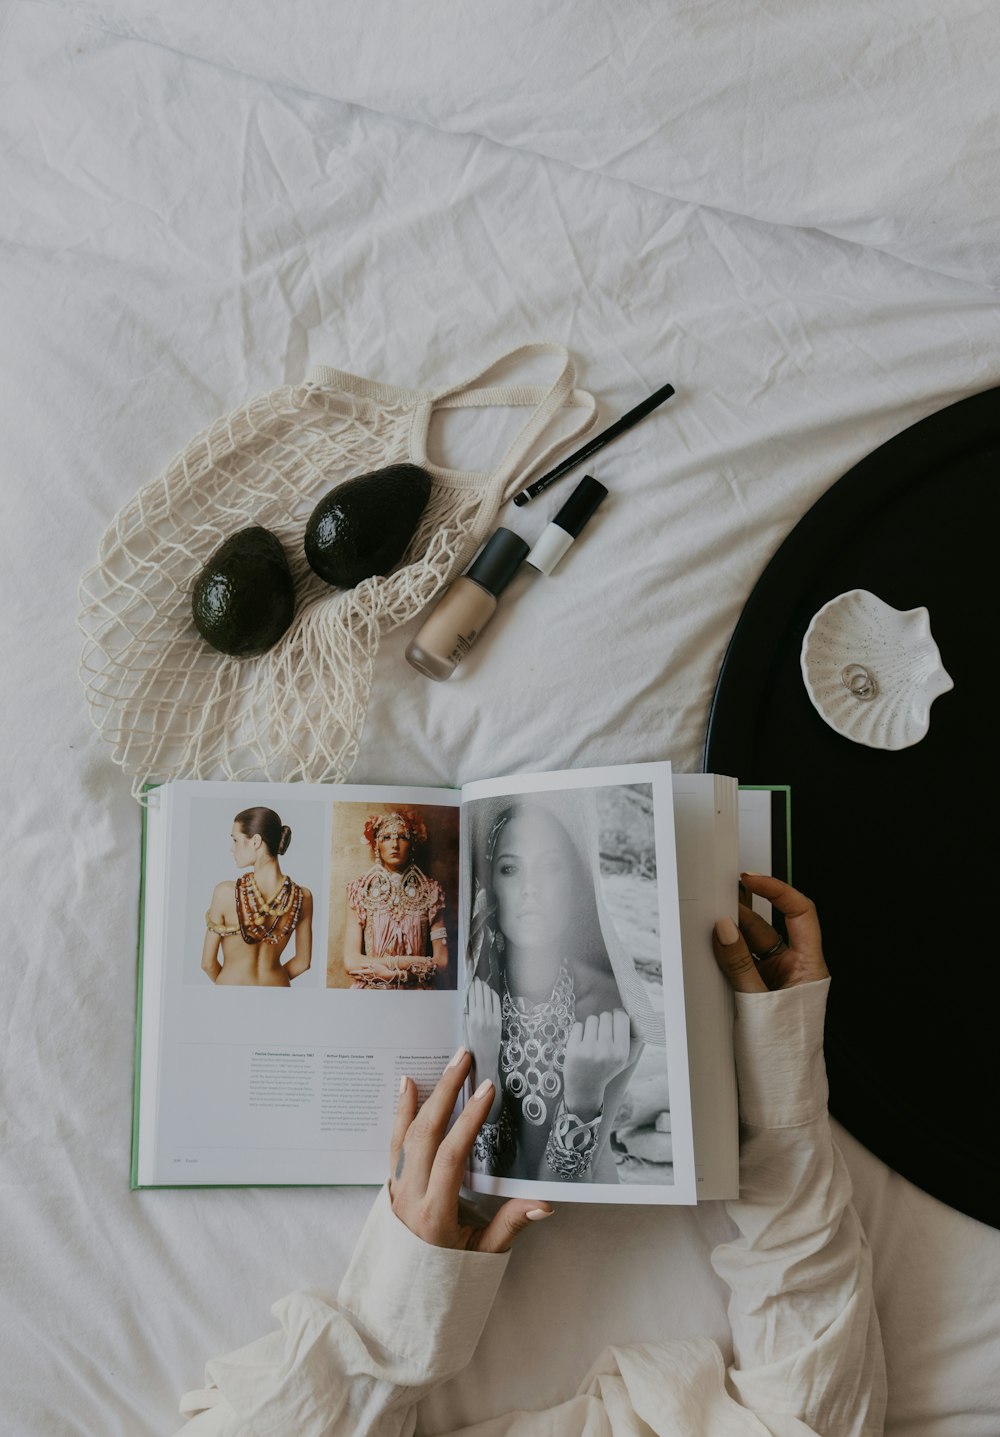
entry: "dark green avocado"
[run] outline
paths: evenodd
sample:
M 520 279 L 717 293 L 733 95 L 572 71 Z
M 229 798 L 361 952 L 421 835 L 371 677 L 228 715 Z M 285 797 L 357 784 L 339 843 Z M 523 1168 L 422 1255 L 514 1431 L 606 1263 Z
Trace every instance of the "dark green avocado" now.
M 408 463 L 400 463 L 350 479 L 327 494 L 315 507 L 305 530 L 304 549 L 309 565 L 327 583 L 341 587 L 352 587 L 369 577 L 387 574 L 401 559 L 414 534 L 433 487 L 431 477 L 422 467 Z
M 235 533 L 216 550 L 200 572 L 192 593 L 192 611 L 195 625 L 204 639 L 218 651 L 237 658 L 255 657 L 272 648 L 290 626 L 295 610 L 294 582 L 286 557 L 277 536 L 261 526 L 251 526 Z

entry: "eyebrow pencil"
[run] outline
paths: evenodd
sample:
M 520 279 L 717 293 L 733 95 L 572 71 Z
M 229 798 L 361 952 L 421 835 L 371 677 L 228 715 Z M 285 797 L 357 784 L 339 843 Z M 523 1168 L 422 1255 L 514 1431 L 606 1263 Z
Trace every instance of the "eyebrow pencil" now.
M 516 506 L 523 506 L 554 482 L 638 422 L 675 393 L 674 386 L 667 384 L 656 391 L 579 449 L 562 461 L 554 468 L 533 482 L 515 496 L 513 501 Z

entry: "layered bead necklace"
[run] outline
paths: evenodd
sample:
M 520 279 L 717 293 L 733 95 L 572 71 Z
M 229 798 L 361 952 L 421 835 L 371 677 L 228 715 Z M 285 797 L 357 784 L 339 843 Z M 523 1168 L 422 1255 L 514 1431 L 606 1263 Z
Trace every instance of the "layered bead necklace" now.
M 238 877 L 236 884 L 237 914 L 241 935 L 245 943 L 264 943 L 276 945 L 285 941 L 295 929 L 299 918 L 303 896 L 301 887 L 286 875 L 276 894 L 269 900 L 264 899 L 252 871 Z
M 535 1127 L 545 1125 L 550 1107 L 562 1094 L 566 1045 L 575 1021 L 575 992 L 572 976 L 564 962 L 560 969 L 550 998 L 534 1005 L 512 997 L 505 976 L 502 1003 L 502 1035 L 500 1055 L 500 1074 L 506 1092 L 519 1103 L 524 1118 Z
M 378 861 L 364 876 L 359 887 L 359 900 L 368 913 L 385 911 L 398 921 L 406 911 L 425 912 L 430 904 L 430 882 L 418 866 L 412 863 L 401 876 L 393 874 Z

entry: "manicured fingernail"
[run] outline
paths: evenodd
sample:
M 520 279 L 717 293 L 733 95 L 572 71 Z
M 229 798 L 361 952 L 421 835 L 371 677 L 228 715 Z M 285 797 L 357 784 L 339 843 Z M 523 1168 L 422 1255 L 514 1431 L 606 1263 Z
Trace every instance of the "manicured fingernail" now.
M 399 1091 L 399 1095 L 402 1096 L 406 1090 L 408 1079 L 405 1074 L 400 1080 Z
M 538 1221 L 550 1217 L 554 1214 L 554 1210 L 534 1209 L 525 1213 L 526 1219 L 530 1221 Z
M 739 940 L 740 935 L 737 925 L 728 917 L 717 921 L 715 925 L 715 933 L 718 940 L 723 946 L 730 946 Z
M 449 1069 L 456 1067 L 466 1055 L 468 1050 L 463 1046 L 458 1049 L 446 1067 Z
M 476 1089 L 473 1095 L 473 1101 L 484 1097 L 493 1089 L 494 1085 L 492 1081 L 487 1079 Z

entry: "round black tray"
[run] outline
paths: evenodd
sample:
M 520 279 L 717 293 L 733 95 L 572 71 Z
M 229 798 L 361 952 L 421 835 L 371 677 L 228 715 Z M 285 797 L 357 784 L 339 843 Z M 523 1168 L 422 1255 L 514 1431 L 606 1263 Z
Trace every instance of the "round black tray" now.
M 1000 617 L 1000 389 L 992 389 L 943 409 L 884 444 L 834 484 L 791 532 L 760 578 L 741 615 L 724 660 L 711 709 L 705 755 L 706 770 L 737 775 L 741 782 L 791 784 L 793 882 L 817 902 L 832 982 L 826 1038 L 832 1112 L 859 1141 L 926 1192 L 983 1222 L 1000 1228 L 1000 1153 L 996 1107 L 1000 1089 L 1000 1008 L 995 999 L 1000 958 L 996 830 L 1000 822 L 995 757 L 1000 723 L 997 628 Z M 812 707 L 799 671 L 802 638 L 813 614 L 833 596 L 855 587 L 869 589 L 900 610 L 924 605 L 954 689 L 933 702 L 927 738 L 909 749 L 893 752 L 865 748 L 835 733 Z

